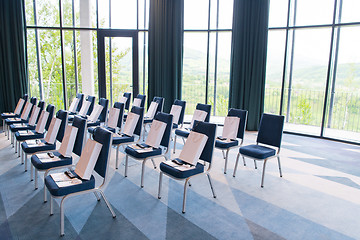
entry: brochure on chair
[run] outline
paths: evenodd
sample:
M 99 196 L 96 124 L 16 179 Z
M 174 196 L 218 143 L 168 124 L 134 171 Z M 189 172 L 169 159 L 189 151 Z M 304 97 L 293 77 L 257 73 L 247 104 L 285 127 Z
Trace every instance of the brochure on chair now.
M 225 119 L 224 124 L 222 135 L 222 138 L 225 138 L 229 140 L 238 138 L 237 137 L 237 134 L 240 122 L 240 118 L 236 117 L 230 117 L 228 115 Z
M 98 158 L 103 145 L 91 139 L 88 139 L 83 149 L 79 160 L 75 168 L 75 173 L 81 178 L 87 180 L 89 180 L 91 176 Z
M 158 105 L 158 103 L 156 102 L 151 102 L 150 107 L 149 105 L 148 111 L 145 116 L 145 118 L 152 119 L 154 118 Z
M 128 99 L 128 98 L 124 96 L 120 98 L 119 102 L 125 104 Z
M 51 122 L 49 128 L 48 132 L 47 132 L 44 140 L 49 144 L 54 144 L 56 140 L 57 135 L 61 124 L 62 120 L 58 119 L 59 118 L 54 117 Z
M 29 116 L 31 108 L 32 108 L 33 104 L 32 104 L 28 102 L 27 102 L 24 108 L 24 110 L 22 114 L 21 115 L 21 119 L 23 120 L 27 120 Z
M 145 144 L 155 148 L 159 148 L 160 144 L 166 128 L 166 123 L 157 120 L 153 120 L 149 133 L 146 139 Z
M 197 121 L 201 121 L 202 123 L 205 119 L 207 115 L 207 112 L 200 110 L 196 109 L 194 112 L 194 114 L 191 121 L 190 128 L 191 130 L 193 127 L 194 122 L 195 120 Z
M 75 113 L 79 103 L 80 99 L 78 98 L 74 98 L 69 108 L 69 110 L 71 113 Z
M 180 154 L 179 157 L 181 160 L 192 165 L 196 165 L 196 164 L 199 159 L 207 141 L 208 137 L 205 135 L 197 132 L 191 131 Z
M 132 107 L 133 106 L 140 107 L 141 105 L 141 101 L 143 101 L 139 98 L 135 98 L 133 101 Z
M 98 104 L 96 104 L 91 114 L 88 118 L 88 120 L 92 122 L 96 122 L 98 119 L 104 107 Z
M 31 147 L 32 146 L 41 146 L 45 145 L 40 139 L 37 139 L 33 140 L 28 140 L 24 141 L 28 144 L 27 145 Z
M 111 128 L 116 129 L 117 127 L 118 121 L 119 119 L 120 109 L 116 108 L 112 108 L 114 107 L 110 108 L 109 113 L 108 121 L 107 126 Z
M 178 123 L 180 116 L 182 108 L 181 106 L 177 105 L 172 105 L 170 112 L 171 115 L 173 115 L 173 123 L 178 124 Z
M 39 159 L 40 161 L 44 163 L 51 162 L 59 160 L 59 157 L 53 156 L 54 157 L 50 157 L 48 153 L 39 153 L 41 154 L 36 154 L 36 155 Z
M 40 110 L 40 108 L 36 106 L 37 107 L 34 107 L 29 120 L 29 125 L 31 126 L 35 126 L 37 117 L 38 117 Z
M 50 175 L 59 187 L 65 187 L 74 185 L 82 183 L 82 181 L 80 179 L 76 178 L 71 178 L 67 176 L 64 172 L 60 173 L 54 173 L 50 174 Z
M 36 132 L 41 134 L 44 133 L 45 128 L 47 121 L 49 117 L 49 112 L 48 112 L 44 110 L 43 110 L 40 115 L 39 120 L 36 126 L 35 130 Z
M 71 157 L 77 134 L 78 130 L 78 128 L 73 126 L 68 125 L 66 128 L 63 139 L 58 152 L 63 156 L 66 157 Z
M 18 132 L 20 136 L 34 135 L 34 132 L 33 132 L 29 130 L 22 130 L 18 131 Z
M 11 124 L 16 128 L 28 126 L 24 123 L 14 123 L 16 124 Z
M 16 115 L 20 114 L 22 108 L 25 102 L 25 100 L 21 98 L 20 98 L 14 111 L 14 114 L 18 114 Z
M 150 146 L 146 144 L 131 144 L 133 145 L 128 145 L 133 149 L 137 151 L 135 152 L 142 153 L 148 152 L 153 150 L 154 149 Z
M 91 104 L 91 102 L 89 101 L 84 101 L 84 102 L 79 112 L 79 115 L 85 117 Z
M 195 169 L 195 165 L 193 165 L 185 164 L 181 163 L 175 159 L 173 160 L 164 161 L 164 163 L 172 167 L 177 169 L 178 170 L 183 171 L 192 170 L 190 169 Z
M 133 136 L 134 131 L 138 122 L 140 116 L 137 114 L 130 112 L 129 112 L 127 117 L 126 124 L 125 122 L 123 133 L 127 135 L 128 136 Z

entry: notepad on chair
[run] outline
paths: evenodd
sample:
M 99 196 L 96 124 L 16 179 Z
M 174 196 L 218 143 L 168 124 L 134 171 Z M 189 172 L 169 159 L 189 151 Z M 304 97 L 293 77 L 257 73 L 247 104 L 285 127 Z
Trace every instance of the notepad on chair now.
M 126 124 L 125 122 L 123 133 L 129 136 L 132 136 L 136 127 L 137 124 L 140 116 L 137 114 L 130 112 L 127 117 Z
M 177 105 L 172 105 L 170 112 L 171 115 L 173 115 L 173 123 L 178 124 L 178 123 L 180 116 L 182 108 L 181 106 Z
M 69 111 L 73 113 L 75 113 L 80 100 L 79 98 L 74 98 L 69 108 Z
M 20 98 L 15 109 L 14 114 L 18 114 L 16 115 L 20 114 L 22 108 L 25 102 L 25 100 L 21 98 Z
M 120 111 L 120 109 L 116 108 L 112 108 L 114 107 L 110 108 L 109 113 L 108 121 L 107 125 L 108 127 L 116 129 L 118 123 Z
M 88 139 L 83 150 L 82 151 L 80 158 L 75 168 L 75 172 L 80 178 L 84 179 L 89 180 L 93 171 L 99 155 L 103 145 L 91 139 Z
M 62 142 L 59 149 L 59 152 L 62 156 L 67 157 L 71 157 L 77 134 L 78 130 L 79 129 L 73 126 L 67 126 L 63 137 Z
M 148 135 L 146 139 L 145 144 L 155 148 L 159 148 L 160 144 L 166 128 L 166 123 L 156 120 L 155 119 L 152 123 L 149 134 Z
M 237 138 L 237 134 L 240 122 L 240 118 L 236 117 L 231 117 L 227 116 L 225 119 L 224 124 L 222 135 L 222 138 L 231 139 L 235 139 Z
M 196 109 L 194 112 L 194 114 L 191 121 L 190 128 L 193 128 L 194 121 L 199 121 L 203 122 L 206 118 L 207 114 L 207 112 L 200 110 Z
M 179 157 L 181 160 L 192 165 L 196 165 L 197 161 L 198 161 L 205 146 L 208 138 L 206 135 L 197 132 L 191 131 L 180 154 Z

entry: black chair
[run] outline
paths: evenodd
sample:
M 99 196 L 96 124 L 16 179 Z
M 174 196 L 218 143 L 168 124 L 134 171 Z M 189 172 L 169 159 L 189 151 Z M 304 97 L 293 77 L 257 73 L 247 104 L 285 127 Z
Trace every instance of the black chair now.
M 135 97 L 138 99 L 140 99 L 140 105 L 136 107 L 143 107 L 144 109 L 145 105 L 146 95 L 143 95 L 139 94 Z M 124 121 L 126 121 L 127 115 L 127 113 L 124 113 Z M 134 99 L 135 101 L 135 98 Z
M 78 104 L 75 110 L 75 112 L 73 112 L 69 111 L 69 115 L 74 115 L 79 112 L 82 106 L 83 101 L 84 97 L 84 94 L 80 93 L 77 93 L 76 95 L 76 99 L 78 99 Z
M 123 119 L 124 111 L 124 103 L 116 102 L 114 104 L 114 108 L 116 108 L 120 110 L 119 113 L 117 125 L 117 128 L 113 128 L 108 126 L 109 125 L 104 126 L 104 128 L 114 133 L 121 131 Z M 89 127 L 88 130 L 89 133 L 92 134 L 96 128 L 97 127 Z M 110 115 L 108 118 L 108 122 L 110 119 Z
M 88 95 L 85 100 L 86 101 L 90 102 L 90 104 L 88 110 L 87 110 L 85 115 L 80 117 L 86 117 L 86 115 L 90 115 L 92 113 L 95 103 L 95 97 L 93 96 Z M 70 117 L 69 115 L 68 122 L 72 122 L 74 117 L 74 115 L 71 115 Z M 79 112 L 81 109 L 80 107 L 80 109 Z M 78 115 L 80 116 L 79 113 Z M 83 107 L 82 105 L 81 107 Z
M 147 160 L 150 159 L 153 164 L 155 170 L 156 166 L 154 162 L 153 158 L 162 157 L 164 157 L 166 161 L 167 159 L 166 154 L 168 153 L 170 146 L 170 138 L 172 126 L 173 116 L 169 114 L 160 112 L 158 112 L 155 117 L 154 119 L 162 122 L 166 124 L 165 132 L 164 133 L 161 139 L 160 146 L 161 146 L 167 150 L 164 151 L 161 147 L 157 148 L 152 148 L 152 150 L 144 152 L 138 152 L 137 150 L 127 146 L 125 150 L 126 155 L 125 168 L 125 177 L 127 177 L 128 165 L 128 158 L 129 156 L 134 159 L 142 161 L 141 187 L 142 189 L 144 185 L 144 179 L 145 165 Z
M 175 131 L 174 144 L 173 153 L 175 153 L 176 149 L 176 143 L 177 137 L 179 137 L 183 139 L 183 142 L 185 142 L 185 140 L 188 136 L 190 132 L 191 129 L 188 130 L 184 129 L 176 129 Z M 204 121 L 205 122 L 209 122 L 210 118 L 211 109 L 211 105 L 198 103 L 196 107 L 196 110 L 199 110 L 207 112 L 207 115 Z
M 88 127 L 92 127 L 99 126 L 103 123 L 105 123 L 107 115 L 108 109 L 109 100 L 104 98 L 100 98 L 99 101 L 99 106 L 100 104 L 103 108 L 101 114 L 99 116 L 98 121 L 94 122 L 88 122 Z
M 182 128 L 185 114 L 186 101 L 184 101 L 176 99 L 173 104 L 173 105 L 177 105 L 182 107 L 181 110 L 180 116 L 178 122 L 173 124 L 173 129 Z
M 228 141 L 216 140 L 215 144 L 215 148 L 219 149 L 222 151 L 223 157 L 225 161 L 224 170 L 224 174 L 226 174 L 227 167 L 228 157 L 229 152 L 231 149 L 238 148 L 242 145 L 244 137 L 245 129 L 246 129 L 247 117 L 248 111 L 244 110 L 231 108 L 229 111 L 227 116 L 232 117 L 236 117 L 240 118 L 240 121 L 239 126 L 237 132 L 237 139 L 232 140 Z
M 126 102 L 125 103 L 125 110 L 129 111 L 131 99 L 131 94 L 130 92 L 126 92 L 122 95 L 127 98 Z
M 209 163 L 207 170 L 204 170 L 205 165 L 198 162 L 195 167 L 188 170 L 179 170 L 163 162 L 160 165 L 160 170 L 161 170 L 159 178 L 159 186 L 158 197 L 160 200 L 161 196 L 162 178 L 164 174 L 174 179 L 179 180 L 185 180 L 184 187 L 183 202 L 182 213 L 185 213 L 186 197 L 187 188 L 189 181 L 192 177 L 197 176 L 202 174 L 206 174 L 208 178 L 213 195 L 214 199 L 216 196 L 212 184 L 210 174 L 212 160 L 215 140 L 216 130 L 216 124 L 204 122 L 194 121 L 193 131 L 204 134 L 208 137 L 206 144 L 200 156 L 200 160 L 202 160 Z M 180 163 L 183 162 L 179 159 L 175 159 Z
M 94 170 L 99 176 L 103 179 L 100 185 L 96 183 L 95 177 L 92 174 L 90 180 L 84 180 L 79 178 L 73 170 L 72 172 L 77 178 L 81 180 L 81 183 L 63 187 L 59 187 L 50 174 L 44 177 L 45 185 L 51 195 L 50 202 L 50 215 L 53 215 L 53 198 L 61 198 L 60 209 L 60 235 L 63 236 L 64 234 L 64 204 L 66 200 L 70 197 L 82 194 L 90 193 L 94 193 L 98 201 L 100 201 L 100 198 L 97 193 L 100 193 L 105 202 L 114 219 L 116 217 L 115 213 L 112 208 L 105 196 L 102 189 L 105 185 L 107 181 L 107 173 L 108 173 L 111 150 L 112 133 L 102 128 L 98 127 L 95 131 L 93 136 L 95 141 L 102 144 L 101 151 L 96 163 Z
M 282 137 L 284 122 L 284 116 L 275 115 L 269 114 L 264 113 L 261 118 L 256 144 L 252 145 L 245 146 L 240 148 L 237 157 L 234 170 L 233 177 L 235 177 L 235 175 L 240 154 L 243 158 L 244 166 L 246 166 L 245 157 L 253 159 L 255 164 L 255 168 L 257 168 L 256 161 L 263 161 L 263 170 L 262 174 L 261 187 L 263 187 L 265 170 L 267 160 L 272 158 L 277 157 L 280 177 L 282 177 L 281 165 L 279 156 Z

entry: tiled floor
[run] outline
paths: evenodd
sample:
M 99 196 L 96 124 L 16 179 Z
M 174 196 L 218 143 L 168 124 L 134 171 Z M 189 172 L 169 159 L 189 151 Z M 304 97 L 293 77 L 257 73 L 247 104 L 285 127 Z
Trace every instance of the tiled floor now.
M 276 159 L 270 161 L 267 165 L 264 188 L 260 188 L 262 163 L 258 163 L 258 170 L 254 169 L 253 162 L 247 160 L 247 166 L 239 165 L 236 177 L 232 177 L 237 150 L 233 150 L 229 155 L 228 173 L 224 175 L 222 153 L 216 149 L 211 172 L 217 197 L 213 199 L 206 175 L 192 179 L 188 193 L 186 214 L 181 214 L 183 183 L 164 177 L 163 182 L 163 196 L 161 200 L 157 198 L 159 170 L 152 168 L 151 161 L 147 164 L 144 189 L 139 188 L 141 171 L 141 163 L 131 160 L 127 178 L 124 177 L 124 166 L 120 165 L 119 169 L 115 172 L 115 148 L 112 153 L 109 181 L 105 193 L 118 217 L 113 219 L 104 202 L 97 202 L 95 196 L 91 194 L 78 196 L 69 199 L 65 205 L 65 236 L 61 239 L 288 239 L 360 239 L 360 146 L 285 134 L 283 140 L 281 155 L 283 178 L 279 177 Z M 49 217 L 49 203 L 43 203 L 43 186 L 41 180 L 39 190 L 34 190 L 34 183 L 30 181 L 30 172 L 24 172 L 24 168 L 4 134 L 0 132 L 0 239 L 59 239 L 60 224 L 59 201 L 56 202 L 54 215 Z M 245 137 L 245 144 L 254 143 L 257 134 L 249 131 Z M 181 149 L 182 144 L 178 143 L 176 148 Z M 157 165 L 163 159 L 156 159 Z

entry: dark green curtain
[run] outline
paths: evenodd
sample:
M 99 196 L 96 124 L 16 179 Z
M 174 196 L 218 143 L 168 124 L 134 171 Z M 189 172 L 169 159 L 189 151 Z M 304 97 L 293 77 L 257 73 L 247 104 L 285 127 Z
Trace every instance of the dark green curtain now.
M 175 99 L 181 99 L 182 60 L 183 58 L 183 54 L 184 4 L 183 0 L 151 0 L 150 3 L 149 30 L 149 45 L 148 49 L 149 56 L 148 67 L 149 71 L 148 80 L 148 103 L 151 102 L 154 96 L 165 97 L 164 110 L 165 112 L 169 112 L 172 104 Z
M 266 69 L 267 44 L 268 32 L 269 0 L 234 0 L 233 26 L 232 37 L 231 69 L 230 72 L 230 92 L 229 107 L 244 109 L 249 111 L 247 127 L 248 130 L 258 130 L 260 119 L 264 109 L 265 79 Z
M 0 77 L 0 112 L 10 111 L 14 109 L 19 98 L 27 92 L 27 72 L 26 67 L 25 44 L 25 21 L 23 11 L 24 5 L 23 0 L 0 0 Z

